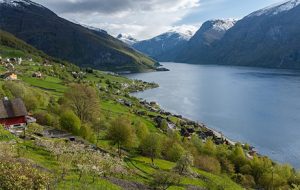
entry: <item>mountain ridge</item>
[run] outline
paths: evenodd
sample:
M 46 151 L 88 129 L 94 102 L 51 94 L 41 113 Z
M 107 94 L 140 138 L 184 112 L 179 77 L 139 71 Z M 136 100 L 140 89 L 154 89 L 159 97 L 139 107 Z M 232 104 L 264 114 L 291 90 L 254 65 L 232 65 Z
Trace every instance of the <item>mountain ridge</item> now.
M 78 24 L 73 23 L 57 16 L 55 13 L 48 9 L 29 0 L 2 0 L 0 4 L 0 28 L 13 34 L 19 38 L 50 55 L 59 58 L 69 61 L 83 67 L 90 67 L 105 70 L 120 72 L 126 71 L 135 72 L 141 72 L 155 70 L 157 63 L 153 60 L 129 47 L 122 42 L 107 34 L 88 29 Z

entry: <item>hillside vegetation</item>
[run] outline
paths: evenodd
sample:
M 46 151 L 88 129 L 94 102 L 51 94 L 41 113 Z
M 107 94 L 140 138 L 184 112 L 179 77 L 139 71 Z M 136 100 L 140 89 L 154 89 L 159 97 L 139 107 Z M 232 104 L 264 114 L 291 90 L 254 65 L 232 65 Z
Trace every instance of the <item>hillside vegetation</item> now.
M 245 188 L 284 189 L 298 188 L 300 181 L 300 174 L 289 166 L 276 164 L 266 157 L 255 155 L 251 159 L 247 154 L 250 149 L 248 145 L 228 145 L 213 135 L 202 125 L 161 110 L 157 104 L 145 102 L 130 96 L 131 92 L 157 87 L 156 84 L 135 80 L 131 80 L 121 76 L 92 69 L 81 69 L 73 65 L 56 61 L 37 52 L 26 44 L 10 36 L 11 41 L 0 45 L 0 55 L 3 61 L 12 56 L 22 58 L 22 64 L 14 64 L 13 72 L 17 73 L 19 80 L 15 81 L 0 80 L 0 97 L 22 98 L 30 114 L 37 119 L 37 123 L 31 124 L 17 136 L 11 134 L 0 126 L 0 189 L 154 189 L 216 189 L 237 190 Z M 10 69 L 3 63 L 0 68 L 3 73 Z M 42 73 L 41 78 L 34 77 L 34 73 Z

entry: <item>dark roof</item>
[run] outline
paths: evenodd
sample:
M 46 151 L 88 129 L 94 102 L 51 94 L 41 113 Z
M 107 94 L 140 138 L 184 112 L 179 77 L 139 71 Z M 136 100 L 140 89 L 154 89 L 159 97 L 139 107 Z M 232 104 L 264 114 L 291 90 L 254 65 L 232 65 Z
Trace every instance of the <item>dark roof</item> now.
M 15 117 L 26 116 L 27 114 L 27 110 L 22 100 L 23 99 L 17 98 L 13 100 L 4 99 L 0 101 L 0 119 L 15 118 Z

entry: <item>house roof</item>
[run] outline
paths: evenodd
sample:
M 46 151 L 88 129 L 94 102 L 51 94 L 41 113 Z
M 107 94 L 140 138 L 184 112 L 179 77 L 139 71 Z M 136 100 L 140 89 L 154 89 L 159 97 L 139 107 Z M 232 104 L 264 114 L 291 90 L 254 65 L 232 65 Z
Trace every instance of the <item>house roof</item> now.
M 0 101 L 0 119 L 15 118 L 15 117 L 26 116 L 27 114 L 27 110 L 24 103 L 23 103 L 22 99 L 18 98 L 17 98 L 13 100 L 4 99 Z

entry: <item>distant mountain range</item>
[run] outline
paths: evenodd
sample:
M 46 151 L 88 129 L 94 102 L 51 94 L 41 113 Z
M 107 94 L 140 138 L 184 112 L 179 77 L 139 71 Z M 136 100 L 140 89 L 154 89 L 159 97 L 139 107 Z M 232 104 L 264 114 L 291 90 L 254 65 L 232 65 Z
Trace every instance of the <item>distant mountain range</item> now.
M 0 0 L 0 29 L 4 30 L 12 34 L 38 49 L 43 51 L 51 56 L 63 59 L 71 62 L 83 67 L 91 67 L 104 70 L 117 71 L 121 72 L 126 71 L 137 72 L 155 70 L 156 68 L 157 62 L 138 52 L 124 43 L 109 35 L 102 30 L 79 25 L 59 17 L 54 13 L 41 5 L 28 0 Z
M 177 52 L 177 50 L 184 46 L 193 35 L 194 34 L 191 30 L 188 30 L 184 31 L 180 31 L 182 32 L 174 31 L 170 31 L 162 34 L 151 39 L 138 42 L 132 45 L 132 47 L 139 51 L 144 53 L 149 56 L 159 61 L 168 61 L 173 59 Z
M 268 7 L 252 13 L 238 21 L 230 19 L 226 20 L 212 20 L 205 22 L 192 38 L 183 38 L 179 33 L 166 33 L 152 39 L 139 42 L 133 45 L 134 48 L 160 61 L 168 61 L 183 62 L 197 64 L 214 64 L 231 65 L 294 69 L 300 69 L 300 0 L 291 0 L 286 2 Z

